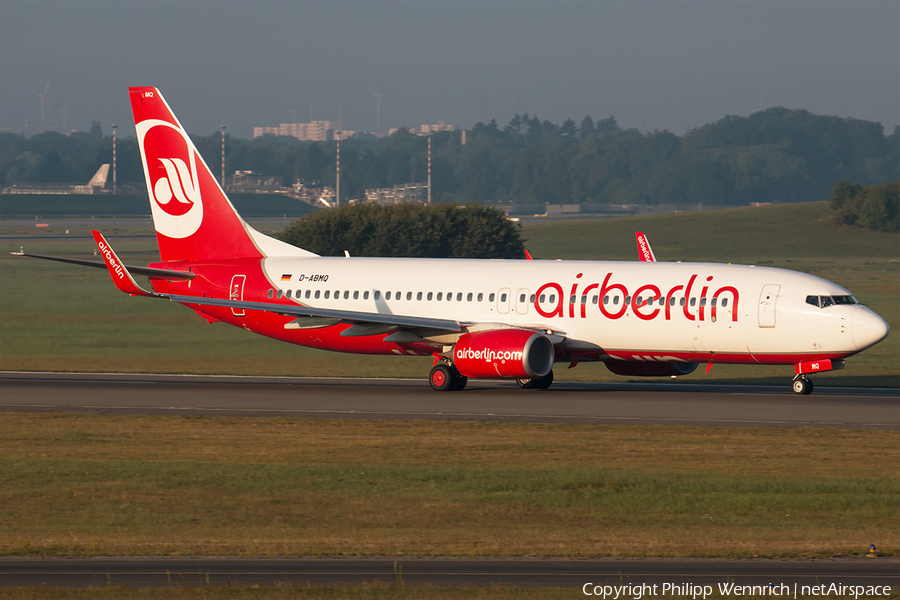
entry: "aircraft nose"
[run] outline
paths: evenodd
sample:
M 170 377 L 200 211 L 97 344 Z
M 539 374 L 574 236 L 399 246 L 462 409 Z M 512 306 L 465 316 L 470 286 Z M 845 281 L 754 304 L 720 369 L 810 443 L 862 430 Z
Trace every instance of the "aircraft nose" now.
M 851 323 L 853 340 L 859 350 L 862 350 L 876 344 L 885 338 L 889 335 L 890 328 L 887 322 L 878 315 L 866 307 L 859 307 L 853 314 Z

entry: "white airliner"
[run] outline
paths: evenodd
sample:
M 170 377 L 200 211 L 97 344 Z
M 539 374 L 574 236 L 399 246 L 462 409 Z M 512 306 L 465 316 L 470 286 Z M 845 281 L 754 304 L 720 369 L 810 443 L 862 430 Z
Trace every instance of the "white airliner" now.
M 808 373 L 843 368 L 845 359 L 881 341 L 890 333 L 887 323 L 838 284 L 810 275 L 781 269 L 709 263 L 669 263 L 656 261 L 645 235 L 638 234 L 639 262 L 321 257 L 257 232 L 239 216 L 158 90 L 150 86 L 129 89 L 161 260 L 146 267 L 124 266 L 100 233 L 93 232 L 105 263 L 46 256 L 60 261 L 107 267 L 118 289 L 133 295 L 163 298 L 186 305 L 211 322 L 220 321 L 286 342 L 338 352 L 434 356 L 429 382 L 434 390 L 460 390 L 469 379 L 515 379 L 522 388 L 548 388 L 553 380 L 552 364 L 603 361 L 613 373 L 628 376 L 676 376 L 689 374 L 700 364 L 795 365 L 794 392 L 805 395 L 813 391 Z M 152 291 L 142 289 L 131 274 L 148 276 Z

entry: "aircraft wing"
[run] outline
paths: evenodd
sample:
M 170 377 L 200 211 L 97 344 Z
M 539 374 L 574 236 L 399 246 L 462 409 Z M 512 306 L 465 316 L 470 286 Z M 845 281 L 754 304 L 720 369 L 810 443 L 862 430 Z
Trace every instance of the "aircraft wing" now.
M 340 322 L 359 324 L 374 324 L 393 325 L 405 327 L 441 330 L 451 332 L 462 332 L 464 327 L 457 321 L 451 320 L 380 313 L 364 312 L 317 308 L 297 305 L 289 305 L 259 302 L 252 302 L 179 295 L 156 295 L 182 304 L 198 306 L 213 306 L 262 311 L 289 316 L 306 317 L 321 317 L 335 319 L 335 323 Z
M 197 274 L 185 271 L 178 271 L 128 265 L 124 265 L 130 273 L 144 276 L 171 279 L 193 279 Z M 19 252 L 12 252 L 11 255 L 30 257 L 98 268 L 107 268 L 106 262 L 85 260 L 66 257 L 60 257 Z

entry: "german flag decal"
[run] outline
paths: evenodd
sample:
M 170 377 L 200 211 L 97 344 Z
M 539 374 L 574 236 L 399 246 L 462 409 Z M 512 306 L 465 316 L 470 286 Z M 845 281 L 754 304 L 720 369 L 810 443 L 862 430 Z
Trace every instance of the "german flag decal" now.
M 281 276 L 281 280 L 282 282 L 286 281 L 290 281 L 292 276 L 291 274 L 284 274 Z

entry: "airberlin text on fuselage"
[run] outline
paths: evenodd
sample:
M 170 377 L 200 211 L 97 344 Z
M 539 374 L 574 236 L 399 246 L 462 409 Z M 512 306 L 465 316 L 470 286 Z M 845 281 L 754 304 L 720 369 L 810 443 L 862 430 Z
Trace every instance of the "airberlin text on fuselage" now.
M 604 317 L 615 320 L 623 317 L 630 307 L 632 313 L 641 320 L 652 320 L 659 317 L 670 320 L 680 314 L 689 321 L 715 320 L 723 299 L 730 298 L 732 322 L 738 320 L 739 291 L 733 286 L 724 286 L 713 289 L 712 283 L 713 275 L 697 284 L 698 274 L 692 274 L 685 284 L 674 286 L 664 293 L 659 286 L 652 284 L 643 284 L 630 293 L 625 285 L 612 281 L 613 273 L 609 272 L 601 283 L 592 283 L 579 289 L 579 281 L 572 284 L 569 295 L 565 294 L 561 285 L 554 282 L 545 283 L 535 293 L 534 309 L 544 318 L 563 317 L 576 318 L 576 305 L 580 304 L 579 318 L 587 318 L 587 296 L 599 295 L 597 306 Z M 541 298 L 548 291 L 555 291 L 556 303 L 550 303 L 551 310 L 546 310 L 547 304 L 542 305 Z M 701 288 L 698 295 L 695 290 L 695 285 Z M 694 307 L 691 302 L 692 298 L 696 298 Z M 584 275 L 580 273 L 575 278 L 579 279 Z M 603 302 L 606 297 L 610 302 Z M 660 298 L 665 299 L 660 305 Z

